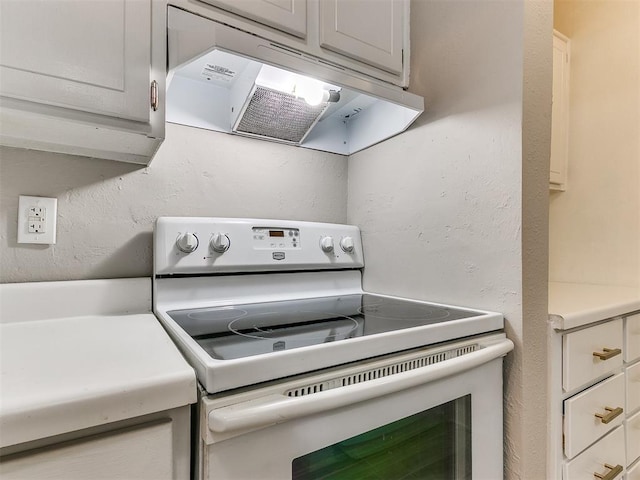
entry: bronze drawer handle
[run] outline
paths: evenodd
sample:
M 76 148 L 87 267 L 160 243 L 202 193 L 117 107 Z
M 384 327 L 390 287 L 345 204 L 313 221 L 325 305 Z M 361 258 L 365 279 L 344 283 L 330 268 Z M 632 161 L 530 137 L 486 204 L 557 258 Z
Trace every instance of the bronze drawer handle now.
M 603 424 L 607 424 L 611 422 L 615 418 L 623 413 L 623 408 L 619 407 L 615 408 L 605 407 L 605 410 L 610 413 L 605 414 L 595 413 L 595 417 L 599 418 Z
M 608 464 L 604 464 L 605 467 L 610 470 L 606 474 L 602 474 L 594 472 L 594 476 L 602 480 L 612 480 L 623 471 L 623 467 L 620 465 L 613 466 Z
M 622 353 L 621 349 L 618 348 L 614 349 L 604 348 L 603 347 L 602 352 L 593 352 L 593 356 L 597 357 L 601 360 L 607 360 Z

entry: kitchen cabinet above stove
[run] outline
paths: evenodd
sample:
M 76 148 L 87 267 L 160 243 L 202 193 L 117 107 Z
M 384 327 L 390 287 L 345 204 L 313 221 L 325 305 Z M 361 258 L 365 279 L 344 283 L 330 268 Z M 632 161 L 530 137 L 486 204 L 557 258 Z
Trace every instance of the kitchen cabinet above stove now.
M 381 0 L 376 2 L 297 0 L 280 4 L 265 1 L 193 0 L 148 0 L 89 3 L 82 0 L 53 0 L 21 2 L 0 2 L 0 122 L 0 145 L 145 164 L 150 162 L 163 140 L 166 122 L 265 139 L 347 156 L 405 131 L 424 110 L 423 98 L 406 91 L 409 72 L 409 0 Z M 274 91 L 273 72 L 280 69 L 288 79 L 295 78 L 292 89 Z M 323 84 L 322 104 L 314 103 L 303 93 L 306 84 Z M 269 106 L 286 104 L 286 108 L 266 110 L 253 108 L 265 98 Z M 239 61 L 228 61 L 233 53 Z
M 247 31 L 247 24 L 237 17 L 251 21 L 248 31 L 293 49 L 398 86 L 405 87 L 409 86 L 409 0 L 378 0 L 374 2 L 359 0 L 335 0 L 329 1 L 307 0 L 293 0 L 285 2 L 274 2 L 266 0 L 201 0 L 205 3 L 234 14 L 228 24 Z M 188 6 L 179 0 L 171 3 L 193 11 L 198 2 L 188 2 Z M 217 20 L 215 11 L 208 9 L 205 15 Z
M 55 1 L 0 2 L 0 72 L 2 79 L 0 86 L 0 100 L 2 128 L 0 139 L 2 145 L 81 155 L 147 164 L 164 138 L 164 109 L 161 101 L 154 105 L 151 94 L 163 92 L 165 83 L 166 31 L 165 4 L 148 0 L 130 2 L 123 0 L 105 2 Z

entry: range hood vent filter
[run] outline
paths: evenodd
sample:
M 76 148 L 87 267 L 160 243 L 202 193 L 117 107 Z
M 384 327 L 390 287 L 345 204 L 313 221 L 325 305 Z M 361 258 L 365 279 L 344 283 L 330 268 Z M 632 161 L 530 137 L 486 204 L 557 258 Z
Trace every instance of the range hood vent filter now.
M 233 129 L 236 133 L 259 136 L 298 144 L 303 141 L 308 133 L 328 106 L 327 101 L 315 106 L 309 105 L 306 101 L 293 95 L 256 85 L 253 90 L 238 121 Z

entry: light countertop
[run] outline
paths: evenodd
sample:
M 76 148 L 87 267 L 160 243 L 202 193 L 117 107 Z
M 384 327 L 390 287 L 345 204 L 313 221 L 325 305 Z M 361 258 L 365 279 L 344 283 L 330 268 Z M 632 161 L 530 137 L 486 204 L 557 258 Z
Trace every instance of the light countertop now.
M 191 404 L 196 401 L 196 381 L 194 371 L 183 358 L 150 310 L 151 281 L 147 278 L 134 279 L 101 280 L 0 285 L 0 447 L 7 446 Z
M 557 282 L 549 282 L 549 316 L 552 327 L 558 330 L 566 330 L 609 318 L 640 310 L 640 290 L 635 288 L 615 286 Z

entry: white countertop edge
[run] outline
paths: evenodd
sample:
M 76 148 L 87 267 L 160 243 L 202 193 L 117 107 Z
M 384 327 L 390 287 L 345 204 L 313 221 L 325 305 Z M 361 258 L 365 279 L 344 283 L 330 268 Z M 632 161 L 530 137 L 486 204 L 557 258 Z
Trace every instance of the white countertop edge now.
M 155 316 L 149 313 L 126 315 L 94 315 L 25 322 L 0 323 L 0 351 L 2 367 L 0 378 L 0 447 L 4 447 L 188 405 L 197 402 L 197 388 L 195 372 L 178 351 Z
M 197 399 L 195 377 L 192 370 L 186 370 L 144 386 L 138 385 L 126 385 L 120 391 L 108 392 L 92 392 L 91 396 L 74 398 L 62 403 L 31 405 L 27 408 L 4 412 L 0 417 L 0 448 L 66 433 L 175 408 L 195 403 Z
M 549 282 L 549 323 L 555 330 L 567 330 L 610 318 L 626 315 L 640 310 L 640 290 L 629 287 L 555 282 Z
M 147 277 L 133 278 L 65 281 L 17 283 L 0 284 L 0 323 L 8 323 L 89 315 L 106 315 L 146 313 L 151 311 L 151 278 Z
M 552 327 L 557 330 L 567 330 L 611 318 L 621 316 L 640 310 L 640 301 L 636 302 L 630 302 L 606 306 L 596 309 L 569 313 L 564 315 L 550 314 L 549 316 Z

